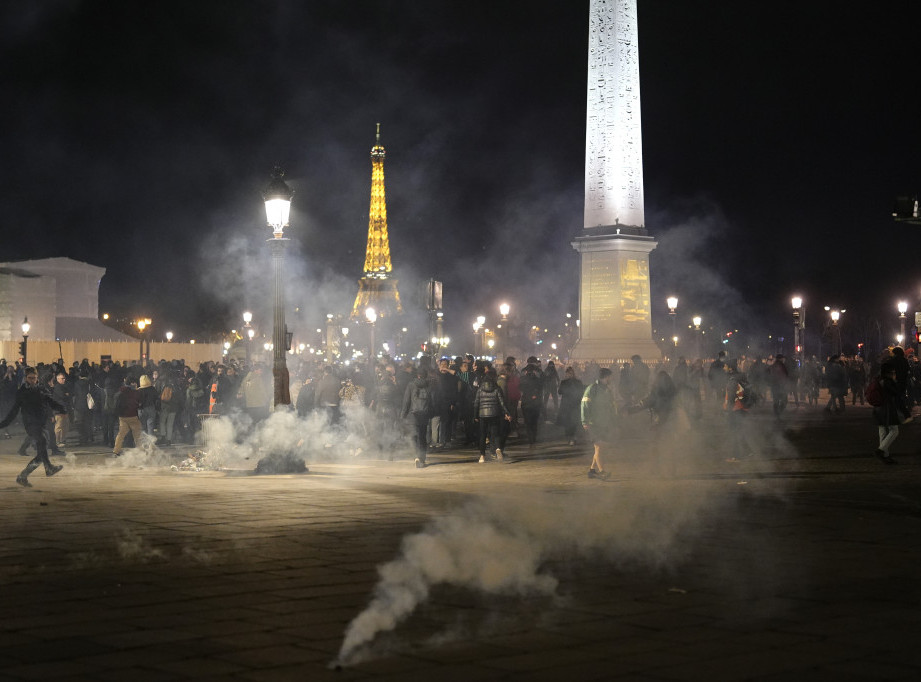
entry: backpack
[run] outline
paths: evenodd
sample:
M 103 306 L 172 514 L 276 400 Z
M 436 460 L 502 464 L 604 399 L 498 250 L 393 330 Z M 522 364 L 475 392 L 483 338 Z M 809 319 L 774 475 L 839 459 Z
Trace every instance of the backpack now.
M 173 395 L 173 391 L 171 386 L 167 383 L 162 390 L 160 398 L 161 402 L 171 402 Z
M 870 381 L 865 390 L 864 394 L 867 401 L 872 407 L 879 407 L 883 405 L 885 401 L 881 384 L 879 378 L 877 377 Z
M 427 386 L 418 386 L 413 388 L 410 403 L 410 412 L 413 414 L 430 414 L 432 411 L 432 399 L 429 390 Z

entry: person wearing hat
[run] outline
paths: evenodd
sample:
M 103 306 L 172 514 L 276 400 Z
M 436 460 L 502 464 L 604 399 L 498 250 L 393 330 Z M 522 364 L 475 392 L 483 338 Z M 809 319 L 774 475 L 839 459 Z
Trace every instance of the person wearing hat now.
M 613 393 L 610 388 L 613 374 L 609 368 L 601 368 L 597 380 L 588 386 L 583 395 L 581 405 L 581 421 L 584 429 L 592 440 L 594 448 L 593 458 L 588 473 L 589 478 L 606 480 L 611 476 L 603 467 L 603 456 L 612 447 L 616 433 L 618 411 Z

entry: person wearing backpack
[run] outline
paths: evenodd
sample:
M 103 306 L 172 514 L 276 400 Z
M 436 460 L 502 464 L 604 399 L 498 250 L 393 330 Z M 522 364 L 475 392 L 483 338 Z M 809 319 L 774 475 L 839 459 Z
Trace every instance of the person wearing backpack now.
M 880 405 L 873 407 L 874 417 L 878 426 L 879 446 L 875 453 L 885 464 L 896 464 L 896 460 L 891 457 L 890 450 L 892 444 L 898 436 L 900 424 L 908 423 L 911 419 L 910 409 L 907 405 L 897 382 L 897 366 L 891 362 L 886 362 L 881 366 L 879 378 L 875 380 L 878 384 L 882 399 Z
M 424 468 L 426 464 L 428 422 L 434 413 L 434 409 L 430 385 L 427 379 L 427 371 L 421 367 L 416 373 L 415 379 L 407 387 L 404 395 L 401 413 L 402 420 L 411 419 L 415 429 L 414 433 L 417 455 L 414 461 L 416 468 Z

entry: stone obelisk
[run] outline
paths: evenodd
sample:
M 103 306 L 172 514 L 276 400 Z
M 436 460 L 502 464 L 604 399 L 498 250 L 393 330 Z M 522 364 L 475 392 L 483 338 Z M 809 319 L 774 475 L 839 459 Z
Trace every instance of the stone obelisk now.
M 580 337 L 571 354 L 571 360 L 607 364 L 639 354 L 645 359 L 659 359 L 662 353 L 651 338 L 649 254 L 658 244 L 645 229 L 642 154 L 642 146 L 636 0 L 590 0 L 589 29 L 584 230 L 571 244 L 581 255 L 580 296 Z

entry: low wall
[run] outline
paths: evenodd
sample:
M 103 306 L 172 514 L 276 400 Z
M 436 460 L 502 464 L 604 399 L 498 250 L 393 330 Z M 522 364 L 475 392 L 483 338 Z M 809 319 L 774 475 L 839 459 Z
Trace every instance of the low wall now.
M 123 364 L 140 360 L 140 342 L 74 341 L 58 341 L 28 340 L 28 363 L 33 366 L 40 362 L 48 364 L 62 356 L 66 366 L 70 366 L 75 361 L 79 362 L 86 358 L 92 363 L 99 364 L 103 355 L 111 356 L 112 360 Z M 194 344 L 182 343 L 150 342 L 150 358 L 156 362 L 160 360 L 184 359 L 187 365 L 197 369 L 199 363 L 206 361 L 219 361 L 222 357 L 223 349 L 221 344 L 198 343 Z M 0 341 L 0 357 L 4 358 L 11 364 L 19 359 L 19 341 Z

